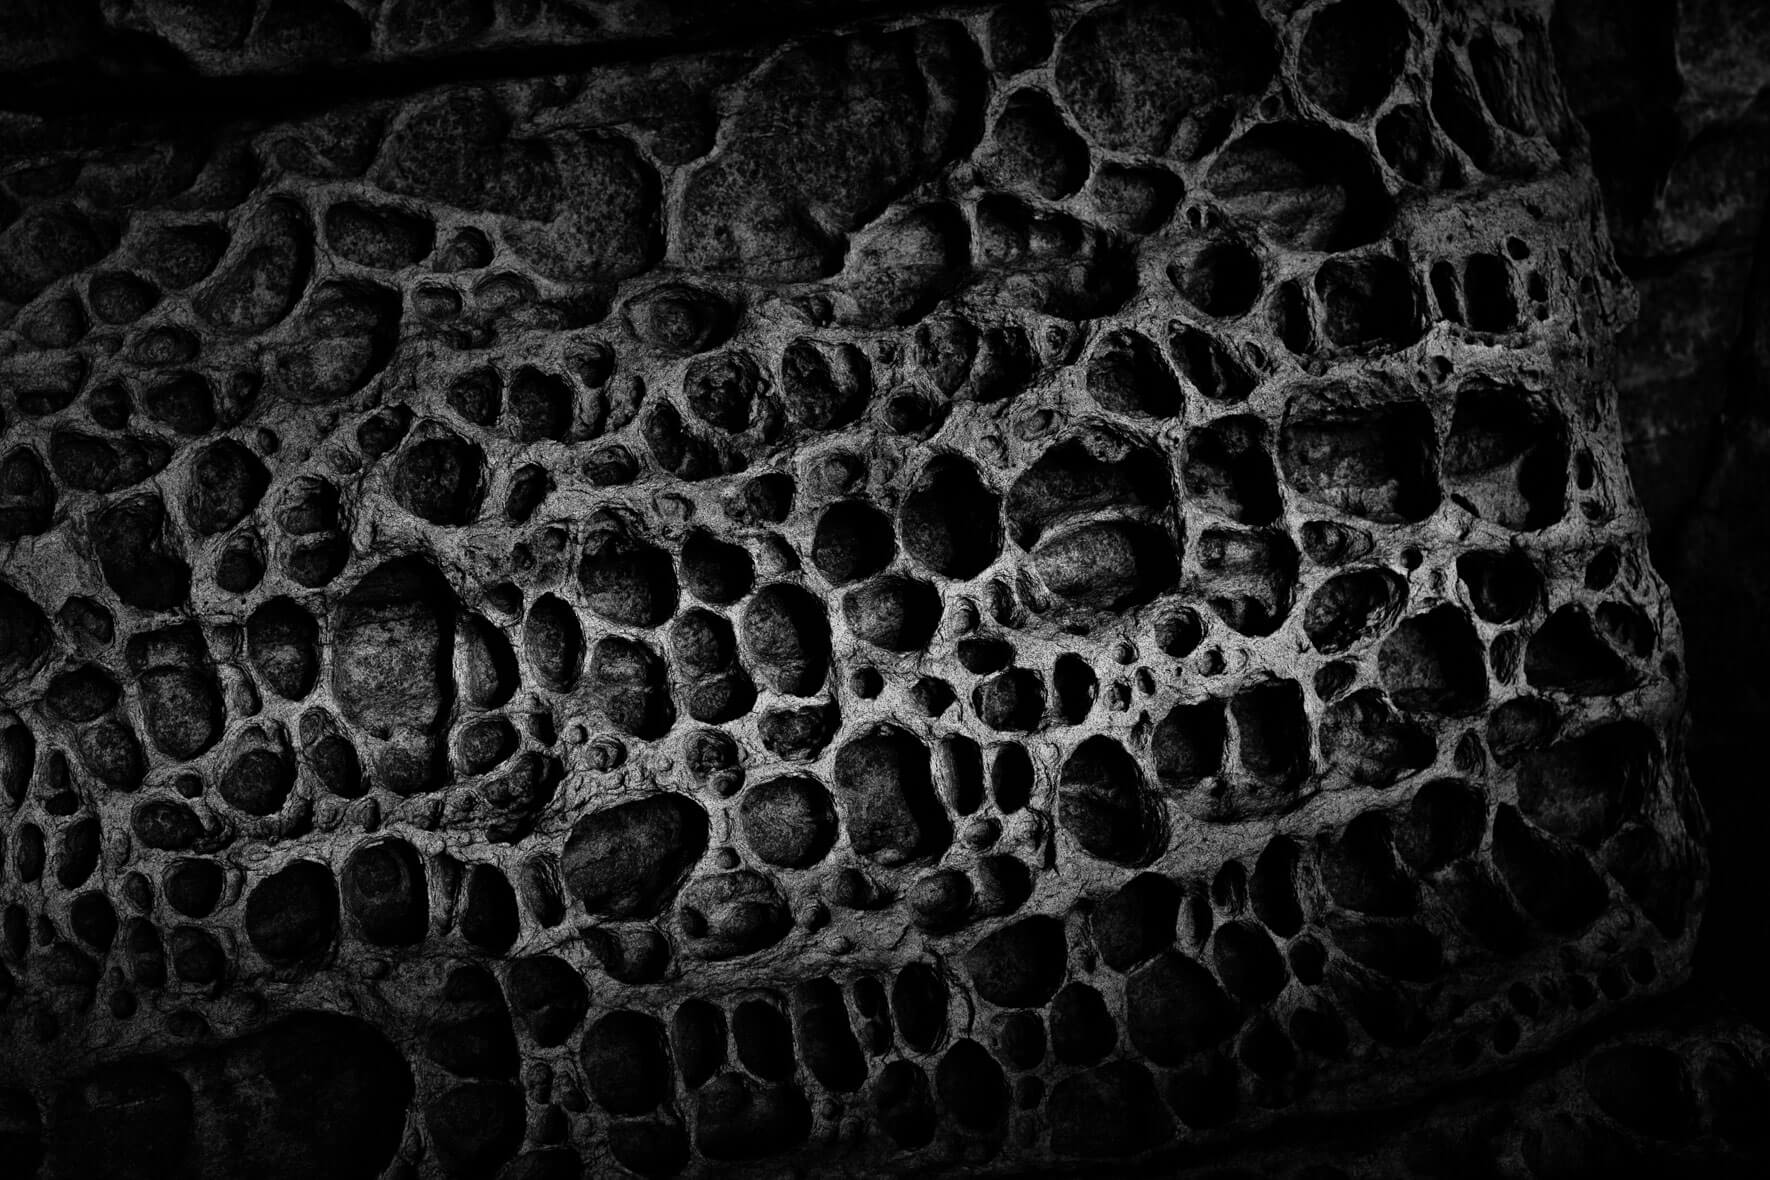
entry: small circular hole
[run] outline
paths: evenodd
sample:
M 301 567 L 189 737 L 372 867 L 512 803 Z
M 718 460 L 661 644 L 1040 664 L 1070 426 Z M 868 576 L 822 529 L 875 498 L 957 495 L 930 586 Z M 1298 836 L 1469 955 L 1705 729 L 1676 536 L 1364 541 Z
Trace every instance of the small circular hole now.
M 1156 642 L 1161 651 L 1174 658 L 1183 658 L 1192 653 L 1202 641 L 1204 634 L 1204 624 L 1200 615 L 1189 608 L 1183 608 L 1158 621 L 1156 628 Z

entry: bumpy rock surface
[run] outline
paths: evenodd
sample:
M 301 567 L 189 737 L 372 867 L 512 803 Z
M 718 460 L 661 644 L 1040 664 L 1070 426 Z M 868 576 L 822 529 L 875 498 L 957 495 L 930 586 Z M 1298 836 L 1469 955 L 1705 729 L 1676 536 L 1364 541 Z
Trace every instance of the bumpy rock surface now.
M 1480 1118 L 1447 1105 L 1398 1157 L 1490 1171 L 1577 1172 L 1619 1124 L 1693 1167 L 1749 1138 L 1765 1091 L 1765 1045 L 1720 1027 L 1610 1040 L 1575 1058 L 1586 1025 L 1685 980 L 1704 895 L 1703 822 L 1685 773 L 1681 641 L 1622 462 L 1609 359 L 1631 308 L 1536 6 L 1150 1 L 907 15 L 756 46 L 352 100 L 314 113 L 200 125 L 7 114 L 0 215 L 0 1147 L 44 1175 L 145 1174 L 542 1176 L 1161 1169 L 1198 1155 L 1313 1177 L 1390 1164 L 1326 1146 L 1313 1173 L 1265 1146 L 1281 1135 L 1542 1061 L 1516 1119 L 1459 1145 Z M 491 30 L 544 43 L 564 4 L 162 4 L 77 28 L 104 45 L 113 18 L 220 76 L 327 58 L 399 58 Z M 626 5 L 601 40 L 679 31 Z

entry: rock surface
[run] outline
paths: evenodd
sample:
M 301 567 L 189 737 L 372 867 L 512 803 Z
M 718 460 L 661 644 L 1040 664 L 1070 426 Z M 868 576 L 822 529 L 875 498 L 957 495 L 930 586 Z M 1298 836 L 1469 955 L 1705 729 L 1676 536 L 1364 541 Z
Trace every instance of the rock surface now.
M 790 1166 L 873 1174 L 1169 1169 L 1196 1155 L 1299 1178 L 1398 1167 L 1560 1175 L 1637 1150 L 1677 1170 L 1748 1152 L 1770 1072 L 1762 1037 L 1710 1021 L 1594 1035 L 1592 1026 L 1686 982 L 1706 894 L 1705 824 L 1686 770 L 1682 640 L 1627 472 L 1610 362 L 1635 302 L 1606 235 L 1591 156 L 1556 75 L 1547 6 L 1432 5 L 1416 0 L 1142 2 L 911 12 L 763 5 L 791 37 L 682 4 L 612 6 L 599 24 L 572 3 L 22 5 L 0 32 L 22 100 L 1 114 L 0 327 L 0 1144 L 44 1177 L 101 1174 L 125 1157 L 152 1175 L 777 1175 Z M 180 64 L 176 92 L 358 62 L 404 82 L 190 125 L 150 107 L 110 122 L 80 112 L 56 70 L 127 46 Z M 1406 1144 L 1350 1145 L 1318 1130 L 1405 1102 L 1434 1103 Z M 508 51 L 512 77 L 455 77 L 446 62 L 467 49 Z M 1512 1086 L 1510 1121 L 1466 1095 Z M 1270 1146 L 1304 1127 L 1316 1164 Z

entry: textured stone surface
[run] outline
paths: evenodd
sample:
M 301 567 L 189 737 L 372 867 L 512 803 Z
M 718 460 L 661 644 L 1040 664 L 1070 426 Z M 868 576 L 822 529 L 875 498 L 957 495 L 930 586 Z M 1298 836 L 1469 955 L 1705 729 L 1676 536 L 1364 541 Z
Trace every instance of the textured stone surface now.
M 302 113 L 202 125 L 6 113 L 0 193 L 0 817 L 0 1131 L 49 1176 L 94 1174 L 103 1138 L 153 1173 L 478 1175 L 1170 1168 L 1198 1153 L 1289 1176 L 1405 1166 L 1576 1173 L 1620 1125 L 1686 1168 L 1741 1150 L 1766 1083 L 1762 1041 L 1718 1026 L 1592 1040 L 1588 1025 L 1685 981 L 1705 895 L 1704 825 L 1685 771 L 1682 642 L 1623 462 L 1611 342 L 1632 309 L 1538 7 L 1211 2 L 959 9 L 631 63 L 397 87 Z M 33 77 L 120 23 L 215 78 L 353 61 L 417 62 L 447 46 L 600 45 L 681 31 L 682 6 L 616 6 L 594 31 L 545 4 L 164 4 L 103 12 L 24 5 L 11 62 Z M 1324 1144 L 1317 1173 L 1272 1153 L 1273 1138 L 1449 1088 L 1416 1137 L 1377 1150 Z M 1539 1063 L 1503 1126 L 1459 1097 L 1521 1059 Z M 291 1035 L 334 1069 L 275 1063 Z M 267 1087 L 230 1100 L 219 1077 Z

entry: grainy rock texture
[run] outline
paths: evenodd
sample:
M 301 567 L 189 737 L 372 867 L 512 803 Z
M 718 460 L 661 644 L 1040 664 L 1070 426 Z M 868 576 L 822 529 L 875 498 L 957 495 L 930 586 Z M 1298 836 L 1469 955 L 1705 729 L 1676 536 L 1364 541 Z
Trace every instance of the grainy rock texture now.
M 1685 981 L 1705 893 L 1704 823 L 1686 772 L 1682 642 L 1623 461 L 1612 344 L 1633 311 L 1540 5 L 1208 0 L 922 11 L 636 60 L 480 78 L 188 119 L 18 110 L 0 117 L 0 827 L 0 1143 L 41 1175 L 559 1176 L 1168 1170 L 1196 1159 L 1297 1176 L 1393 1168 L 1577 1174 L 1614 1135 L 1674 1167 L 1705 1167 L 1749 1150 L 1767 1088 L 1764 1040 L 1711 1019 L 1614 1032 L 1626 1010 Z M 164 4 L 21 7 L 11 63 L 22 79 L 82 45 L 168 53 L 218 79 L 362 57 L 395 67 L 450 43 L 608 47 L 682 32 L 677 6 L 620 5 L 573 33 L 561 5 Z M 1417 1135 L 1377 1144 L 1321 1130 L 1429 1101 Z M 1508 1085 L 1515 1117 L 1472 1094 Z

